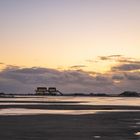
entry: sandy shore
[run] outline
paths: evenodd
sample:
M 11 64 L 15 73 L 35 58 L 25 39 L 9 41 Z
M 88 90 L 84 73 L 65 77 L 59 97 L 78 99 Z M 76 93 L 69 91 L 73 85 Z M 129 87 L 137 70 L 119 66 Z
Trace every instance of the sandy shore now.
M 138 136 L 134 134 L 140 131 L 139 123 L 140 121 L 140 112 L 128 113 L 130 112 L 123 112 L 119 113 L 115 112 L 116 113 L 105 113 L 89 115 L 46 115 L 14 116 L 0 116 L 0 139 L 3 140 L 91 140 L 95 139 L 110 140 L 138 140 Z
M 43 115 L 37 115 L 15 116 L 0 116 L 0 140 L 91 140 L 95 139 L 108 140 L 138 140 L 140 137 L 135 134 L 140 131 L 140 112 L 134 111 L 136 112 L 119 112 L 99 113 L 95 114 L 77 115 L 49 115 L 51 114 Z M 0 108 L 23 108 L 46 109 L 64 109 L 62 110 L 72 109 L 76 110 L 81 109 L 112 109 L 110 110 L 119 109 L 140 109 L 139 107 L 134 106 L 102 106 L 70 105 L 1 105 Z
M 59 110 L 61 111 L 66 110 L 72 110 L 76 111 L 85 110 L 103 110 L 103 112 L 98 112 L 94 114 L 73 114 L 75 115 L 69 114 L 49 114 L 19 115 L 13 115 L 9 116 L 5 115 L 0 115 L 0 140 L 91 140 L 95 139 L 106 140 L 140 140 L 140 106 L 131 106 L 123 105 L 125 106 L 117 105 L 86 105 L 78 104 L 82 102 L 68 101 L 25 101 L 27 100 L 21 101 L 17 101 L 9 100 L 5 99 L 0 101 L 0 112 L 4 109 L 32 109 L 47 110 L 54 110 L 52 111 Z M 109 112 L 104 112 L 104 110 L 109 110 Z M 123 112 L 123 110 L 127 110 L 127 112 Z M 115 109 L 118 112 L 114 112 Z M 31 104 L 36 103 L 38 104 Z

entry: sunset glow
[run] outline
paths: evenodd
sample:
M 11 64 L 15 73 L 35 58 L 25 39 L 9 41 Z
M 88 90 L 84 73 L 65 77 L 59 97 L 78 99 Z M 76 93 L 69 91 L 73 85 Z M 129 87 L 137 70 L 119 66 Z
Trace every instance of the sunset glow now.
M 70 71 L 82 71 L 90 75 L 91 79 L 98 75 L 113 77 L 113 75 L 126 75 L 130 74 L 140 78 L 140 26 L 140 0 L 0 0 L 0 10 L 1 8 L 0 17 L 0 65 L 1 73 L 10 68 L 18 70 L 26 68 L 30 69 L 34 68 L 43 68 L 56 70 L 61 72 Z M 122 83 L 122 79 L 114 79 L 114 84 L 121 84 L 118 91 L 125 89 L 129 86 Z M 81 89 L 78 84 L 75 89 L 82 91 L 88 91 Z M 59 84 L 52 81 L 51 84 L 60 86 Z M 1 82 L 5 78 L 1 75 Z M 39 84 L 43 84 L 40 82 L 35 85 Z M 46 81 L 43 85 L 48 83 Z M 68 87 L 65 89 L 69 89 L 69 85 Z M 90 74 L 95 73 L 97 74 Z

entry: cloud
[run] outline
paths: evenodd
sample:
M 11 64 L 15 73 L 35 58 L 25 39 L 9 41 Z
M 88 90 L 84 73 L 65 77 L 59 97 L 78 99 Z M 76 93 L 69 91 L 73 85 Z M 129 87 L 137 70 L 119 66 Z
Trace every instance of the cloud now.
M 109 61 L 111 62 L 112 61 L 116 63 L 111 67 L 111 71 L 127 71 L 140 70 L 140 60 L 134 58 L 128 57 L 126 57 L 122 55 L 110 55 L 108 56 L 99 56 L 98 58 L 98 62 L 103 61 Z
M 4 63 L 0 62 L 0 65 L 4 65 Z
M 61 71 L 53 69 L 36 67 L 30 68 L 23 68 L 12 66 L 5 68 L 4 70 L 0 72 L 0 84 L 1 90 L 3 89 L 4 91 L 9 92 L 33 92 L 36 87 L 39 86 L 56 86 L 61 89 L 65 92 L 82 92 L 99 91 L 99 92 L 103 90 L 103 87 L 107 87 L 112 85 L 112 80 L 107 78 L 107 77 L 100 75 L 96 76 L 98 75 L 91 76 L 90 73 L 80 70 L 69 70 Z
M 31 68 L 20 68 L 13 71 L 13 72 L 21 74 L 29 74 L 33 75 L 36 74 L 34 75 L 39 74 L 43 74 L 47 73 L 50 74 L 48 73 L 55 74 L 59 74 L 60 72 L 58 70 L 47 68 L 33 67 Z
M 110 55 L 106 56 L 99 56 L 94 60 L 95 59 L 91 60 L 86 60 L 87 62 L 92 63 L 97 62 L 95 63 L 99 62 L 100 63 L 102 61 L 111 61 L 121 64 L 132 64 L 130 63 L 135 64 L 140 64 L 140 61 L 137 59 L 129 57 L 126 57 L 122 55 Z
M 132 73 L 126 73 L 125 76 L 128 80 L 140 80 L 140 72 L 136 72 Z
M 69 67 L 72 69 L 80 69 L 88 66 L 84 65 L 75 65 L 73 66 Z
M 124 56 L 120 55 L 111 55 L 107 56 L 100 56 L 98 57 L 100 61 L 101 60 L 115 60 L 119 58 L 122 58 Z
M 116 62 L 127 61 L 131 59 L 127 57 L 125 57 L 122 55 L 109 55 L 107 56 L 98 56 L 98 57 L 94 59 L 86 60 L 87 62 L 92 63 L 99 63 L 103 61 L 115 61 Z
M 134 90 L 139 92 L 140 90 L 139 81 L 140 83 L 140 72 L 138 72 L 140 69 L 139 61 L 138 60 L 130 59 L 125 58 L 120 55 L 114 55 L 110 56 L 106 57 L 111 59 L 116 58 L 117 65 L 112 66 L 111 71 L 109 71 L 105 73 L 99 73 L 92 71 L 86 71 L 79 69 L 87 66 L 83 65 L 78 65 L 70 66 L 72 67 L 68 70 L 60 70 L 42 67 L 37 67 L 25 68 L 17 66 L 9 65 L 7 65 L 4 69 L 0 71 L 0 92 L 5 92 L 12 93 L 10 92 L 21 93 L 34 93 L 35 88 L 39 86 L 45 86 L 47 87 L 52 86 L 50 87 L 55 86 L 63 92 L 83 92 L 87 93 L 92 92 L 98 92 L 115 93 L 119 93 L 125 90 Z M 123 60 L 123 63 L 118 61 Z M 105 60 L 106 58 L 100 58 Z
M 110 57 L 106 56 L 99 56 L 99 60 L 110 60 Z
M 114 80 L 123 80 L 124 78 L 124 76 L 122 75 L 113 75 L 112 78 Z
M 121 57 L 123 56 L 121 55 L 110 55 L 107 57 L 113 58 L 118 57 L 116 58 Z
M 123 58 L 123 56 L 121 55 L 111 55 L 107 56 L 98 56 L 98 59 L 102 61 L 115 60 L 115 61 L 121 58 Z
M 140 70 L 140 64 L 131 63 L 129 64 L 123 64 L 116 66 L 112 67 L 112 71 L 127 71 Z

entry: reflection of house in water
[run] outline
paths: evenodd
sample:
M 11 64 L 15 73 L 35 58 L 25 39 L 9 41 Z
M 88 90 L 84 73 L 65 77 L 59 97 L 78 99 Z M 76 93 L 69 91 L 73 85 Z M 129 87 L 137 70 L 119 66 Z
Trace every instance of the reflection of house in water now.
M 37 92 L 34 94 L 39 95 L 63 95 L 60 91 L 55 88 L 57 87 L 49 87 L 48 89 L 45 87 L 36 87 L 38 88 L 34 91 Z

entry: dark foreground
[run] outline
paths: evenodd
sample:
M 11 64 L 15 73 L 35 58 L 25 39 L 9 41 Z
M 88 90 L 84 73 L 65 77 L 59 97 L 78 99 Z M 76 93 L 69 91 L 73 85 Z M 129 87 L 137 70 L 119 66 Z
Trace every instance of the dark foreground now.
M 140 137 L 135 135 L 135 133 L 140 131 L 140 112 L 114 112 L 112 113 L 103 113 L 88 115 L 40 115 L 18 116 L 0 116 L 0 140 L 91 140 L 95 139 L 106 140 L 139 140 L 140 138 Z

